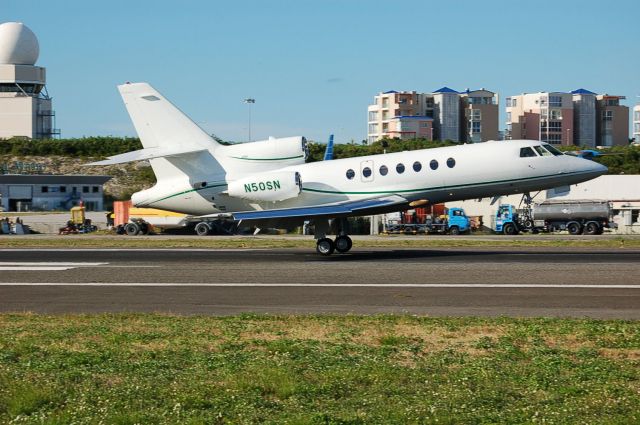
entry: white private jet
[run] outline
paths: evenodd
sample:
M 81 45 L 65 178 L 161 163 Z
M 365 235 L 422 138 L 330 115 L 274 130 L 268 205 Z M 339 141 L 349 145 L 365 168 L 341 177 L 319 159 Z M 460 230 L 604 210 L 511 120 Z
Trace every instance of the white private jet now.
M 547 143 L 527 140 L 498 141 L 308 163 L 304 163 L 308 154 L 305 137 L 280 138 L 233 145 L 222 145 L 214 140 L 150 85 L 145 83 L 128 83 L 118 87 L 144 148 L 87 165 L 108 165 L 148 159 L 157 178 L 156 186 L 132 195 L 133 206 L 158 208 L 202 217 L 232 217 L 236 220 L 250 221 L 257 227 L 295 227 L 307 220 L 313 220 L 318 253 L 329 256 L 335 251 L 342 253 L 351 250 L 352 242 L 347 234 L 346 217 L 379 214 L 442 202 L 529 192 L 574 184 L 592 179 L 605 173 L 607 168 L 592 161 L 563 154 Z M 338 236 L 333 240 L 326 237 L 331 219 L 337 219 Z

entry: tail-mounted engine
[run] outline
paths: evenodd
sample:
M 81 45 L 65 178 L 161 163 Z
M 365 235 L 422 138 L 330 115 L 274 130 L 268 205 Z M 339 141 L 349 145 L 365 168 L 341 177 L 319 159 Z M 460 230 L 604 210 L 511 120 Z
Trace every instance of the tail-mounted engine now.
M 228 185 L 228 195 L 233 197 L 255 201 L 281 201 L 296 197 L 301 193 L 302 187 L 302 181 L 299 173 L 292 171 L 284 171 L 280 172 L 264 173 L 255 174 L 249 177 L 230 182 Z

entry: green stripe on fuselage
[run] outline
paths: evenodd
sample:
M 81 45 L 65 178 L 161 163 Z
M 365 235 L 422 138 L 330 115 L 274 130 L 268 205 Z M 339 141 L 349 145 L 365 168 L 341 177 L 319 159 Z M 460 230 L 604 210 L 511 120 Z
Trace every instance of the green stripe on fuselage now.
M 157 200 L 146 203 L 149 205 L 155 203 L 160 202 L 164 200 L 169 199 L 173 197 L 185 194 L 192 192 L 195 192 L 211 188 L 227 186 L 227 183 L 223 183 L 219 184 L 214 184 L 208 185 L 204 187 L 199 188 L 195 188 L 187 190 L 167 196 Z

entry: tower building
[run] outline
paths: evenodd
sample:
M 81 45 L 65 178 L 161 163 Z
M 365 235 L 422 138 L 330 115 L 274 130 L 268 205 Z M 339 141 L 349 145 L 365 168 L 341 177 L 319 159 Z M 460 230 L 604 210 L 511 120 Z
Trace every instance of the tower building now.
M 33 139 L 46 139 L 60 134 L 59 130 L 55 129 L 55 114 L 52 108 L 52 100 L 46 89 L 46 69 L 35 65 L 39 55 L 39 45 L 36 35 L 24 24 L 16 22 L 0 23 L 0 139 L 7 139 L 13 137 L 25 137 Z

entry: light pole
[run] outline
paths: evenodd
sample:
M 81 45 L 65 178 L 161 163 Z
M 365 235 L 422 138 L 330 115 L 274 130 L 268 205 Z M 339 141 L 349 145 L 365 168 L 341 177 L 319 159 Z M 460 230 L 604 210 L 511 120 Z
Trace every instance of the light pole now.
M 248 104 L 249 124 L 248 132 L 249 134 L 249 142 L 251 142 L 251 105 L 255 103 L 255 99 L 251 98 L 246 98 L 245 100 L 244 98 L 244 103 Z

